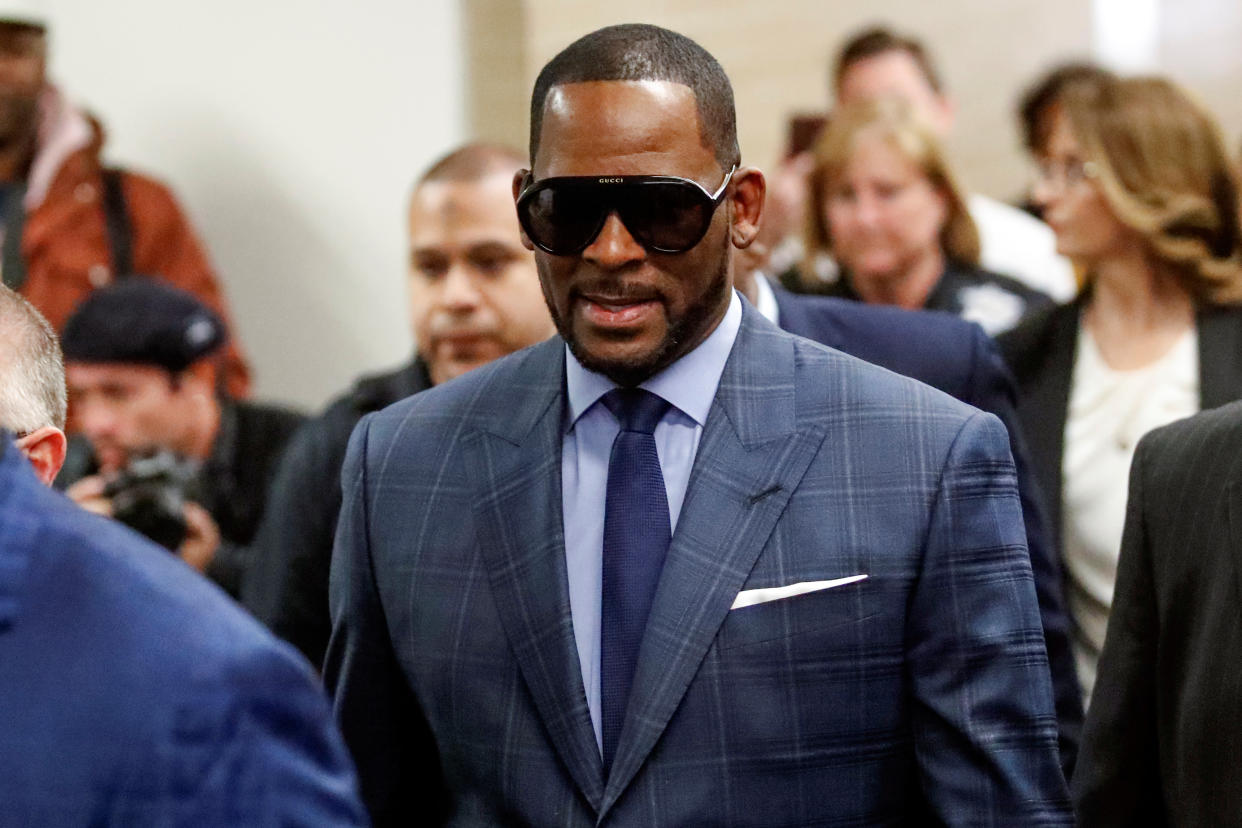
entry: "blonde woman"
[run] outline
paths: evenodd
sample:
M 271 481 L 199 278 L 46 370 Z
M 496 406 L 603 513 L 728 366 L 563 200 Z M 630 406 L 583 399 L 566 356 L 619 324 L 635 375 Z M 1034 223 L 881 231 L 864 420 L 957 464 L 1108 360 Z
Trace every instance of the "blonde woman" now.
M 1009 277 L 979 269 L 979 235 L 933 132 L 920 123 L 902 100 L 884 99 L 855 103 L 837 111 L 813 150 L 814 165 L 810 178 L 802 283 L 812 291 L 871 303 L 951 312 L 982 325 L 992 335 L 1012 327 L 1029 311 L 1052 304 L 1046 296 Z
M 1087 285 L 1078 300 L 1030 319 L 999 341 L 1019 381 L 1019 412 L 1062 550 L 1080 679 L 1089 700 L 1111 606 L 1126 503 L 1128 471 L 1137 440 L 1152 428 L 1242 396 L 1242 260 L 1237 219 L 1238 188 L 1214 119 L 1166 79 L 1102 79 L 1071 84 L 1062 95 L 1034 193 L 1056 235 L 1059 252 L 1076 260 L 1087 276 Z

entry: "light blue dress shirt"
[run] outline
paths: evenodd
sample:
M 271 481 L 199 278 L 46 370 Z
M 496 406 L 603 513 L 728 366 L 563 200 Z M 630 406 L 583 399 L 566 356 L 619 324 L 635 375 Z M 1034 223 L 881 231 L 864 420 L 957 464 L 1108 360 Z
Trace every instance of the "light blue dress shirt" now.
M 617 385 L 605 376 L 586 370 L 566 347 L 567 418 L 562 446 L 562 491 L 566 560 L 572 621 L 589 708 L 597 744 L 602 747 L 600 672 L 600 636 L 602 593 L 602 547 L 608 467 L 612 444 L 620 428 L 613 414 L 598 400 Z M 739 295 L 734 292 L 723 320 L 699 346 L 639 386 L 665 399 L 672 406 L 657 425 L 654 436 L 665 484 L 672 532 L 676 529 L 701 434 L 727 360 L 740 327 L 742 311 Z

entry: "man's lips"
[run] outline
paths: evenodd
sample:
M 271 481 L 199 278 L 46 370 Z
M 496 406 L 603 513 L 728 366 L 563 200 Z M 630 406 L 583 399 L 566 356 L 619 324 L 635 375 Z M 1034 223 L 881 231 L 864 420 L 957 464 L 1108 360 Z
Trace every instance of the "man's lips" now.
M 583 314 L 590 323 L 602 327 L 623 327 L 638 323 L 660 310 L 660 302 L 656 296 L 611 296 L 604 294 L 580 294 L 578 297 Z
M 450 331 L 446 332 L 436 332 L 431 335 L 437 344 L 454 345 L 458 345 L 473 344 L 487 337 L 483 332 L 469 331 Z

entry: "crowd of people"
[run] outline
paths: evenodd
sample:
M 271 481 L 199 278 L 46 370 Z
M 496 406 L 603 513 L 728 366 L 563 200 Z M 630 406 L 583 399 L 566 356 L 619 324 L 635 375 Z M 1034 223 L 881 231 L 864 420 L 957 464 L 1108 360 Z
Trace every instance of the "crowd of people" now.
M 833 105 L 813 143 L 767 178 L 739 153 L 732 87 L 720 64 L 697 43 L 654 25 L 616 25 L 580 37 L 543 66 L 531 94 L 529 152 L 475 142 L 449 150 L 413 183 L 408 210 L 410 361 L 359 380 L 314 416 L 249 399 L 250 372 L 204 249 L 164 185 L 101 161 L 102 127 L 46 80 L 47 30 L 39 19 L 0 19 L 0 751 L 0 825 L 118 824 L 375 825 L 1230 824 L 1242 819 L 1242 623 L 1242 515 L 1234 487 L 1242 450 L 1242 222 L 1237 169 L 1211 113 L 1172 81 L 1068 63 L 1032 82 L 1017 111 L 1036 177 L 1018 207 L 963 190 L 943 145 L 955 112 L 932 55 L 919 41 L 882 26 L 849 37 L 828 67 Z

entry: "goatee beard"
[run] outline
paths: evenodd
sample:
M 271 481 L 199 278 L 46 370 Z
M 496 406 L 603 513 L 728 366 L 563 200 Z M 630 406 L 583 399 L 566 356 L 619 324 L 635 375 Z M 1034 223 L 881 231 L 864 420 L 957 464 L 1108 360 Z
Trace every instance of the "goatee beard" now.
M 682 347 L 687 338 L 699 334 L 709 318 L 717 311 L 718 303 L 706 299 L 723 296 L 727 308 L 729 289 L 729 258 L 726 251 L 717 270 L 704 293 L 697 297 L 699 301 L 691 302 L 684 316 L 677 320 L 670 322 L 665 336 L 656 350 L 641 361 L 628 361 L 601 359 L 594 356 L 582 347 L 573 333 L 571 323 L 555 311 L 552 315 L 556 328 L 574 356 L 583 367 L 591 371 L 608 377 L 622 387 L 634 387 L 662 370 L 684 354 Z M 696 347 L 706 337 L 706 333 L 696 343 Z

